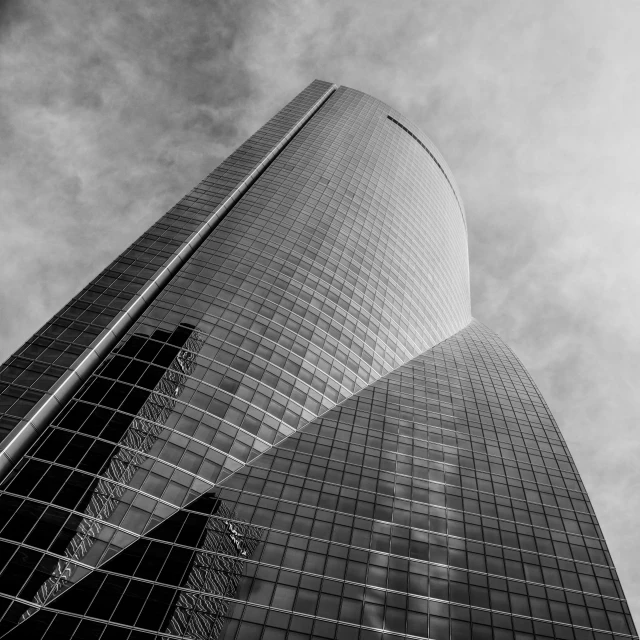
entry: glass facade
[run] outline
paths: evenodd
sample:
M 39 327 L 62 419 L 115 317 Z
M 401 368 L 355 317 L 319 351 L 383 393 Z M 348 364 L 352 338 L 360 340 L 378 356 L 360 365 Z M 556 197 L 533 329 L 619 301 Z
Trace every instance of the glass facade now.
M 235 152 L 79 294 L 0 368 L 3 418 L 0 501 L 0 638 L 171 638 L 261 640 L 317 638 L 559 638 L 587 640 L 637 636 L 597 521 L 562 436 L 530 377 L 508 348 L 470 315 L 466 218 L 453 177 L 433 144 L 399 113 L 363 93 L 316 80 Z

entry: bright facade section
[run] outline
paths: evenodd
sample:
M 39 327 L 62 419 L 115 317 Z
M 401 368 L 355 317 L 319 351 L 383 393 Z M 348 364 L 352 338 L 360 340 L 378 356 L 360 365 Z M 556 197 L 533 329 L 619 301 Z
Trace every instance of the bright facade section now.
M 567 448 L 540 394 L 519 361 L 497 337 L 470 317 L 466 221 L 454 180 L 434 145 L 399 113 L 359 91 L 315 81 L 262 128 L 91 283 L 0 368 L 4 433 L 0 503 L 0 638 L 262 640 L 320 638 L 544 639 L 599 640 L 636 636 L 616 574 L 591 507 Z

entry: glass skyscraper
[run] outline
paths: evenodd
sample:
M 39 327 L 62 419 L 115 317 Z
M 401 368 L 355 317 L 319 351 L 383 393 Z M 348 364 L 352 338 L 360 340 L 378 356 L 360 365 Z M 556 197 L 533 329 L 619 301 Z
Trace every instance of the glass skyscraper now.
M 471 317 L 466 223 L 461 198 L 446 163 L 431 141 L 401 114 L 361 92 L 315 80 L 94 279 L 0 368 L 1 453 L 0 458 L 0 638 L 262 640 L 426 638 L 609 640 L 637 636 L 620 584 L 586 492 L 561 434 L 537 388 L 518 359 L 496 335 Z

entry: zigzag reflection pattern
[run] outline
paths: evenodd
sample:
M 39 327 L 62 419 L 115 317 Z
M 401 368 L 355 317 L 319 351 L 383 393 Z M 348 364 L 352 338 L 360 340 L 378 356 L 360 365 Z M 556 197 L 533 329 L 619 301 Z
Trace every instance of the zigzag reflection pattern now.
M 176 356 L 127 429 L 120 443 L 120 447 L 98 481 L 77 531 L 65 551 L 66 560 L 59 561 L 51 577 L 43 584 L 33 600 L 41 607 L 86 573 L 87 569 L 78 565 L 100 538 L 100 533 L 113 512 L 120 503 L 128 485 L 146 458 L 144 454 L 150 450 L 163 429 L 166 421 L 175 407 L 175 399 L 184 391 L 186 376 L 193 374 L 196 355 L 204 342 L 196 331 L 189 330 L 189 336 Z M 38 609 L 29 609 L 23 616 L 27 617 Z

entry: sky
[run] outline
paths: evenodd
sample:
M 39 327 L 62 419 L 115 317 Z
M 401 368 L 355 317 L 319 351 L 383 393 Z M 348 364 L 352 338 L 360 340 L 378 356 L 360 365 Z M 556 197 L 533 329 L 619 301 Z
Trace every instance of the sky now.
M 461 189 L 468 217 L 473 313 L 511 346 L 533 376 L 562 428 L 598 515 L 636 621 L 640 624 L 640 553 L 635 533 L 640 527 L 640 392 L 640 269 L 639 166 L 640 162 L 640 4 L 632 0 L 535 0 L 415 0 L 228 0 L 136 0 L 0 0 L 0 360 L 4 359 L 111 260 L 290 99 L 316 77 L 364 91 L 398 109 L 430 136 L 447 160 Z

